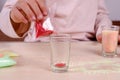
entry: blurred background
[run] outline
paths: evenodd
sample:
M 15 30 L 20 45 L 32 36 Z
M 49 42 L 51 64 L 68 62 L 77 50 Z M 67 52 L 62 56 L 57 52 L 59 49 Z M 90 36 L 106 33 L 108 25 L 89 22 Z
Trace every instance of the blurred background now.
M 6 0 L 0 0 L 0 12 L 2 8 Z
M 120 6 L 120 0 L 105 0 L 106 4 L 107 7 L 110 13 L 110 17 L 112 20 L 114 25 L 119 25 L 120 27 L 120 8 L 119 10 Z M 6 36 L 0 31 L 0 41 L 21 41 L 24 39 L 13 39 Z M 4 3 L 5 3 L 6 0 L 0 0 L 0 12 L 2 8 Z
M 119 22 L 120 18 L 120 9 L 119 11 L 120 5 L 120 0 L 105 0 L 107 7 L 110 13 L 110 18 L 113 20 L 117 21 L 118 20 Z

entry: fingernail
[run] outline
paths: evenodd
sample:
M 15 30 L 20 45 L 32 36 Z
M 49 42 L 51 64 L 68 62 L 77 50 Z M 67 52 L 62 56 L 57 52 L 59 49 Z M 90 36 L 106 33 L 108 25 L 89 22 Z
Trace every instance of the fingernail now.
M 38 19 L 40 20 L 44 17 L 41 15 L 37 17 L 39 18 Z
M 42 14 L 46 15 L 49 13 L 45 12 Z
M 33 15 L 32 20 L 36 20 L 35 15 L 34 17 Z

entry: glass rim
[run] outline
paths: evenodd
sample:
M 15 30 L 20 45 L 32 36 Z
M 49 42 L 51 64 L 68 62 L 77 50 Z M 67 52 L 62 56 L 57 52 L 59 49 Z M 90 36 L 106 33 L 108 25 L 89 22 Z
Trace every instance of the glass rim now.
M 116 25 L 113 25 L 109 27 L 103 26 L 102 25 L 102 30 L 113 30 L 117 31 L 118 30 L 119 32 L 120 26 Z
M 71 35 L 66 33 L 54 33 L 56 34 L 51 34 L 50 37 L 53 38 L 71 38 Z

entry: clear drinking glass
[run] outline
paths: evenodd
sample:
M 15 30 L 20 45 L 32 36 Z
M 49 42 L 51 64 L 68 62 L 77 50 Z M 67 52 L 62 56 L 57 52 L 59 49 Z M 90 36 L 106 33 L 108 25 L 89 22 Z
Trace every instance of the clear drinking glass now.
M 106 56 L 113 57 L 117 55 L 117 50 L 118 40 L 119 30 L 119 26 L 106 27 L 104 26 L 102 30 L 102 50 L 103 56 Z
M 53 72 L 66 72 L 68 70 L 69 64 L 70 50 L 70 40 L 71 38 L 69 34 L 52 34 L 50 37 L 51 51 L 51 67 Z

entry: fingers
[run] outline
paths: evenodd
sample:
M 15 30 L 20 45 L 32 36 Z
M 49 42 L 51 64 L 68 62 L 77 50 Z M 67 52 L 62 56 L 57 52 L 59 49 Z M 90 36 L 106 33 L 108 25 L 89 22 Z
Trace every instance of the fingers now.
M 12 18 L 14 22 L 21 22 L 26 21 L 24 23 L 33 21 L 34 20 L 42 20 L 44 17 L 45 16 L 47 15 L 47 11 L 46 7 L 45 0 L 18 0 L 18 1 L 14 6 L 11 11 L 11 20 Z
M 26 2 L 20 2 L 20 3 L 16 5 L 16 7 L 24 16 L 25 17 L 29 20 L 27 21 L 31 21 L 35 19 L 35 15 L 28 5 L 27 4 Z
M 17 23 L 21 23 L 22 22 L 26 24 L 27 22 L 28 24 L 28 21 L 21 13 L 17 8 L 13 8 L 10 15 L 11 15 L 11 19 L 15 22 Z
M 98 35 L 97 36 L 97 41 L 101 43 L 102 41 L 102 35 L 100 34 Z
M 48 13 L 45 0 L 36 0 L 36 1 L 38 5 L 41 10 L 41 11 L 45 17 Z
M 39 20 L 41 20 L 43 17 L 43 15 L 40 8 L 39 7 L 39 6 L 35 0 L 28 0 L 27 2 L 30 8 L 34 13 L 36 18 Z

